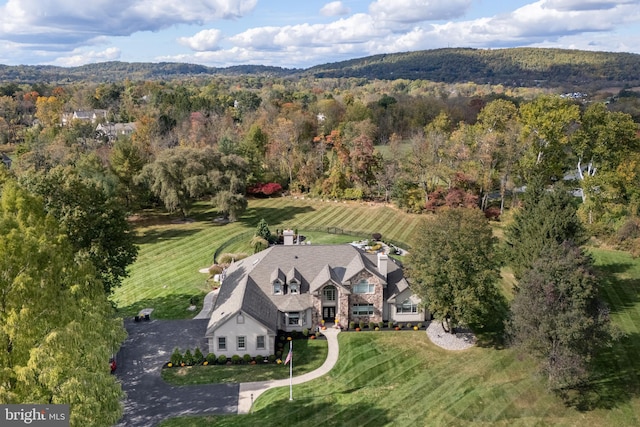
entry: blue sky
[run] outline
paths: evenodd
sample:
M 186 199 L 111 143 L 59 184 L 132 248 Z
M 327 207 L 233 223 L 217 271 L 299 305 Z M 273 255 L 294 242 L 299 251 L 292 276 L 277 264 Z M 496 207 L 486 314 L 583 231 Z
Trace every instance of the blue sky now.
M 219 67 L 243 64 L 257 64 L 299 68 L 376 54 L 450 47 L 495 48 L 525 46 L 571 48 L 589 50 L 640 53 L 640 0 L 359 0 L 353 1 L 291 0 L 0 0 L 0 65 L 45 64 L 73 66 L 102 61 L 152 62 L 169 61 L 194 63 Z

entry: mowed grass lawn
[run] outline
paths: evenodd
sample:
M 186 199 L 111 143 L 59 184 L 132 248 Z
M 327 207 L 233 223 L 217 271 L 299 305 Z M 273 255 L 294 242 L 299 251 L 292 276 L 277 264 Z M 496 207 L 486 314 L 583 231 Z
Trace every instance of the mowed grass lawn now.
M 287 228 L 303 230 L 307 228 L 311 229 L 308 238 L 312 243 L 347 242 L 358 238 L 370 238 L 372 233 L 377 232 L 388 238 L 401 242 L 409 240 L 417 224 L 417 216 L 406 214 L 389 207 L 362 203 L 340 203 L 280 197 L 276 198 L 250 200 L 247 211 L 235 222 L 217 226 L 213 220 L 219 215 L 207 203 L 195 205 L 188 221 L 181 221 L 177 217 L 155 212 L 144 213 L 136 223 L 137 243 L 140 249 L 137 261 L 130 267 L 130 275 L 114 293 L 113 300 L 123 316 L 133 316 L 144 308 L 154 308 L 153 318 L 188 318 L 195 314 L 187 309 L 193 296 L 197 302 L 196 311 L 200 309 L 203 297 L 211 288 L 206 282 L 207 275 L 198 271 L 213 264 L 213 256 L 216 249 L 238 236 L 249 233 L 249 237 L 225 248 L 228 252 L 247 251 L 251 233 L 263 217 L 272 230 Z M 314 229 L 335 228 L 345 231 L 356 231 L 356 236 L 333 235 L 328 238 Z
M 611 307 L 611 318 L 624 334 L 620 341 L 598 356 L 596 377 L 585 395 L 583 407 L 567 406 L 562 400 L 546 391 L 544 379 L 536 374 L 535 363 L 529 358 L 510 349 L 476 348 L 461 352 L 449 352 L 434 346 L 423 332 L 352 332 L 340 334 L 340 358 L 335 368 L 325 377 L 294 387 L 294 400 L 290 402 L 288 388 L 270 390 L 256 400 L 251 414 L 238 416 L 187 417 L 165 420 L 163 427 L 190 426 L 279 426 L 283 425 L 360 426 L 441 426 L 481 425 L 486 426 L 640 426 L 640 261 L 625 253 L 600 249 L 591 249 L 602 278 L 603 295 Z M 253 229 L 261 218 L 265 218 L 271 228 L 340 227 L 346 230 L 368 230 L 392 239 L 408 241 L 415 228 L 417 217 L 400 213 L 390 208 L 289 199 L 251 200 L 248 212 L 236 223 L 220 226 L 213 226 L 214 212 L 207 211 L 204 205 L 194 211 L 195 223 L 176 224 L 156 218 L 138 228 L 141 252 L 129 278 L 113 298 L 126 313 L 141 305 L 160 307 L 158 316 L 188 317 L 193 313 L 185 312 L 190 295 L 205 293 L 204 276 L 196 271 L 210 264 L 214 250 L 230 238 Z

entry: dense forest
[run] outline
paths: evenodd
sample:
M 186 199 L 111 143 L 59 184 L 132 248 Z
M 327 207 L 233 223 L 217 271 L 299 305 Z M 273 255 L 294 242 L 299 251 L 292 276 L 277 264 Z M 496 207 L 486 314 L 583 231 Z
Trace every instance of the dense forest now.
M 78 81 L 101 82 L 113 82 L 125 80 L 167 80 L 197 76 L 238 75 L 303 78 L 308 77 L 337 77 L 342 78 L 430 80 L 436 82 L 490 84 L 494 85 L 562 88 L 568 92 L 579 89 L 592 91 L 613 86 L 638 86 L 640 82 L 637 72 L 640 65 L 640 55 L 627 53 L 592 52 L 587 51 L 539 48 L 520 48 L 488 50 L 453 48 L 378 55 L 317 66 L 306 69 L 286 69 L 278 67 L 247 65 L 218 68 L 199 65 L 178 63 L 137 63 L 107 62 L 67 68 L 52 66 L 10 66 L 0 65 L 0 82 L 65 84 Z
M 432 212 L 443 206 L 477 206 L 495 219 L 518 200 L 518 194 L 535 175 L 548 183 L 565 181 L 582 203 L 580 213 L 595 233 L 612 237 L 637 215 L 640 204 L 638 142 L 640 95 L 633 89 L 630 67 L 640 56 L 545 49 L 518 49 L 498 50 L 446 49 L 381 56 L 300 70 L 249 66 L 218 70 L 187 64 L 94 64 L 67 70 L 67 75 L 82 81 L 20 83 L 20 78 L 0 85 L 0 143 L 13 159 L 12 172 L 28 183 L 33 175 L 71 168 L 84 180 L 90 180 L 131 211 L 158 203 L 187 216 L 192 201 L 208 197 L 223 215 L 232 219 L 246 207 L 245 196 L 269 196 L 283 191 L 328 199 L 384 201 L 411 212 Z M 609 83 L 622 85 L 592 93 L 585 87 L 569 93 L 557 88 L 468 82 L 473 73 L 484 74 L 490 68 L 494 76 L 513 76 L 546 77 L 545 82 L 584 78 L 590 87 L 594 75 L 608 75 Z M 363 75 L 383 75 L 393 69 L 399 72 L 413 68 L 449 74 L 432 79 L 370 79 Z M 18 71 L 37 70 L 56 76 L 56 67 L 7 67 Z M 360 73 L 360 77 L 327 77 L 333 74 Z M 105 76 L 118 77 L 115 81 L 92 82 Z

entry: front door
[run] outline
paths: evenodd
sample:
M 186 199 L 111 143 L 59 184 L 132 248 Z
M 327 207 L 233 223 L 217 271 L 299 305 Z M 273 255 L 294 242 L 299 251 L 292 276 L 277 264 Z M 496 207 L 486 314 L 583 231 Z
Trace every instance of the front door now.
M 331 306 L 327 306 L 329 307 L 323 307 L 323 319 L 326 323 L 327 322 L 333 323 L 335 319 L 335 307 Z

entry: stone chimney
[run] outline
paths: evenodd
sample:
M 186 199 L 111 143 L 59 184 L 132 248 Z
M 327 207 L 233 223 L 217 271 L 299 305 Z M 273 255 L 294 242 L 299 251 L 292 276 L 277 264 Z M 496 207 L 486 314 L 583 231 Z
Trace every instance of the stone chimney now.
M 379 273 L 386 279 L 387 279 L 388 269 L 388 257 L 385 253 L 381 252 L 380 251 L 377 255 L 377 265 Z
M 283 230 L 284 245 L 293 245 L 294 243 L 294 238 L 295 234 L 293 230 L 289 229 L 285 229 L 287 230 Z

